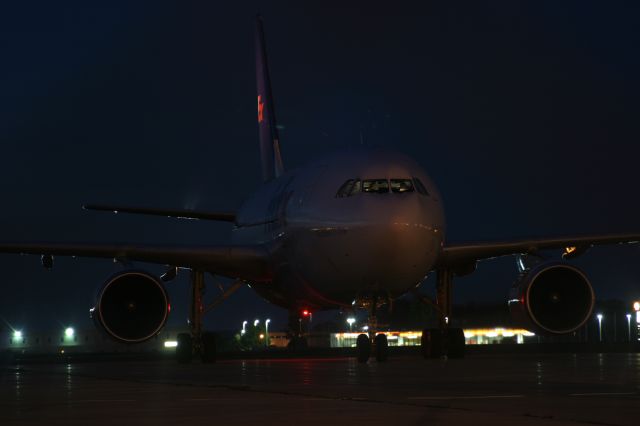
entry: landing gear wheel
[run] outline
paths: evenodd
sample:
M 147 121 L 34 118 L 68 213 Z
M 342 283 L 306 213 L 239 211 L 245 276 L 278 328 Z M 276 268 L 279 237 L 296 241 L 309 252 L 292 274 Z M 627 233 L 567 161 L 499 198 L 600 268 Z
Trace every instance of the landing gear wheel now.
M 180 333 L 177 337 L 176 358 L 179 363 L 184 364 L 191 363 L 193 356 L 193 343 L 191 335 L 186 333 Z
M 378 334 L 375 338 L 375 346 L 374 344 L 376 360 L 379 362 L 386 362 L 388 358 L 388 342 L 386 334 Z
M 446 332 L 447 354 L 448 358 L 463 358 L 465 350 L 465 338 L 464 334 L 463 329 L 459 328 L 449 328 Z
M 443 332 L 439 329 L 424 329 L 422 335 L 421 344 L 423 356 L 426 358 L 440 358 L 443 354 L 444 345 Z
M 370 357 L 371 351 L 371 343 L 368 334 L 360 334 L 357 339 L 356 343 L 357 351 L 357 359 L 359 363 L 366 363 Z
M 216 360 L 216 344 L 215 333 L 206 332 L 202 333 L 201 340 L 201 358 L 203 363 L 214 363 Z

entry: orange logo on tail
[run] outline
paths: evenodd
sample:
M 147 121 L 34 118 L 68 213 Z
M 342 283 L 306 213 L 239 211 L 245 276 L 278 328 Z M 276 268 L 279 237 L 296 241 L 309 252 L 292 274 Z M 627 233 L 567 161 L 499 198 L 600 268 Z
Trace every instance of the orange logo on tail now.
M 258 95 L 257 99 L 258 103 L 258 121 L 260 124 L 263 120 L 263 115 L 264 105 L 261 99 L 261 95 Z

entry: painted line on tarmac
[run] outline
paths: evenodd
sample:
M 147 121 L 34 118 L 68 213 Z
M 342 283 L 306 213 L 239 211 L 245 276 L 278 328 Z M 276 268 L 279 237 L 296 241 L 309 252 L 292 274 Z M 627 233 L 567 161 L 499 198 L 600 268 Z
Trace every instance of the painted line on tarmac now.
M 579 397 L 580 396 L 612 396 L 631 395 L 635 395 L 638 393 L 634 392 L 600 392 L 598 393 L 579 393 L 569 394 L 569 396 Z
M 230 401 L 234 401 L 245 400 L 242 398 L 185 398 L 184 401 L 187 402 L 201 402 Z
M 425 396 L 409 397 L 406 399 L 413 400 L 438 400 L 461 399 L 487 399 L 510 398 L 523 398 L 524 395 L 517 394 L 519 395 L 489 395 L 467 396 Z

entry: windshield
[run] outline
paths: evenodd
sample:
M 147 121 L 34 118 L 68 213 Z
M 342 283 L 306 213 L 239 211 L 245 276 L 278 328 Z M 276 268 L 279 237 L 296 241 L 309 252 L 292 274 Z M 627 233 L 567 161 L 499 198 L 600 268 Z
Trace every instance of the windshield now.
M 362 181 L 362 191 L 366 193 L 376 193 L 380 194 L 389 192 L 389 183 L 387 179 L 370 179 Z

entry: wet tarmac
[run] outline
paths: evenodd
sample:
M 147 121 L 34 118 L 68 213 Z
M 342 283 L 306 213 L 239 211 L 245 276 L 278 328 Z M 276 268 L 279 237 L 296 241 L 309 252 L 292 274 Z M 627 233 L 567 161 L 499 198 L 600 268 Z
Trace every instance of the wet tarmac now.
M 461 360 L 426 360 L 410 355 L 397 356 L 382 365 L 372 361 L 362 366 L 353 358 L 227 360 L 212 364 L 179 365 L 170 360 L 11 365 L 0 368 L 0 425 L 31 425 L 40 424 L 69 425 L 182 424 L 201 425 L 280 424 L 287 425 L 472 425 L 594 424 L 613 425 L 640 425 L 640 353 L 584 354 L 523 354 L 473 355 Z

